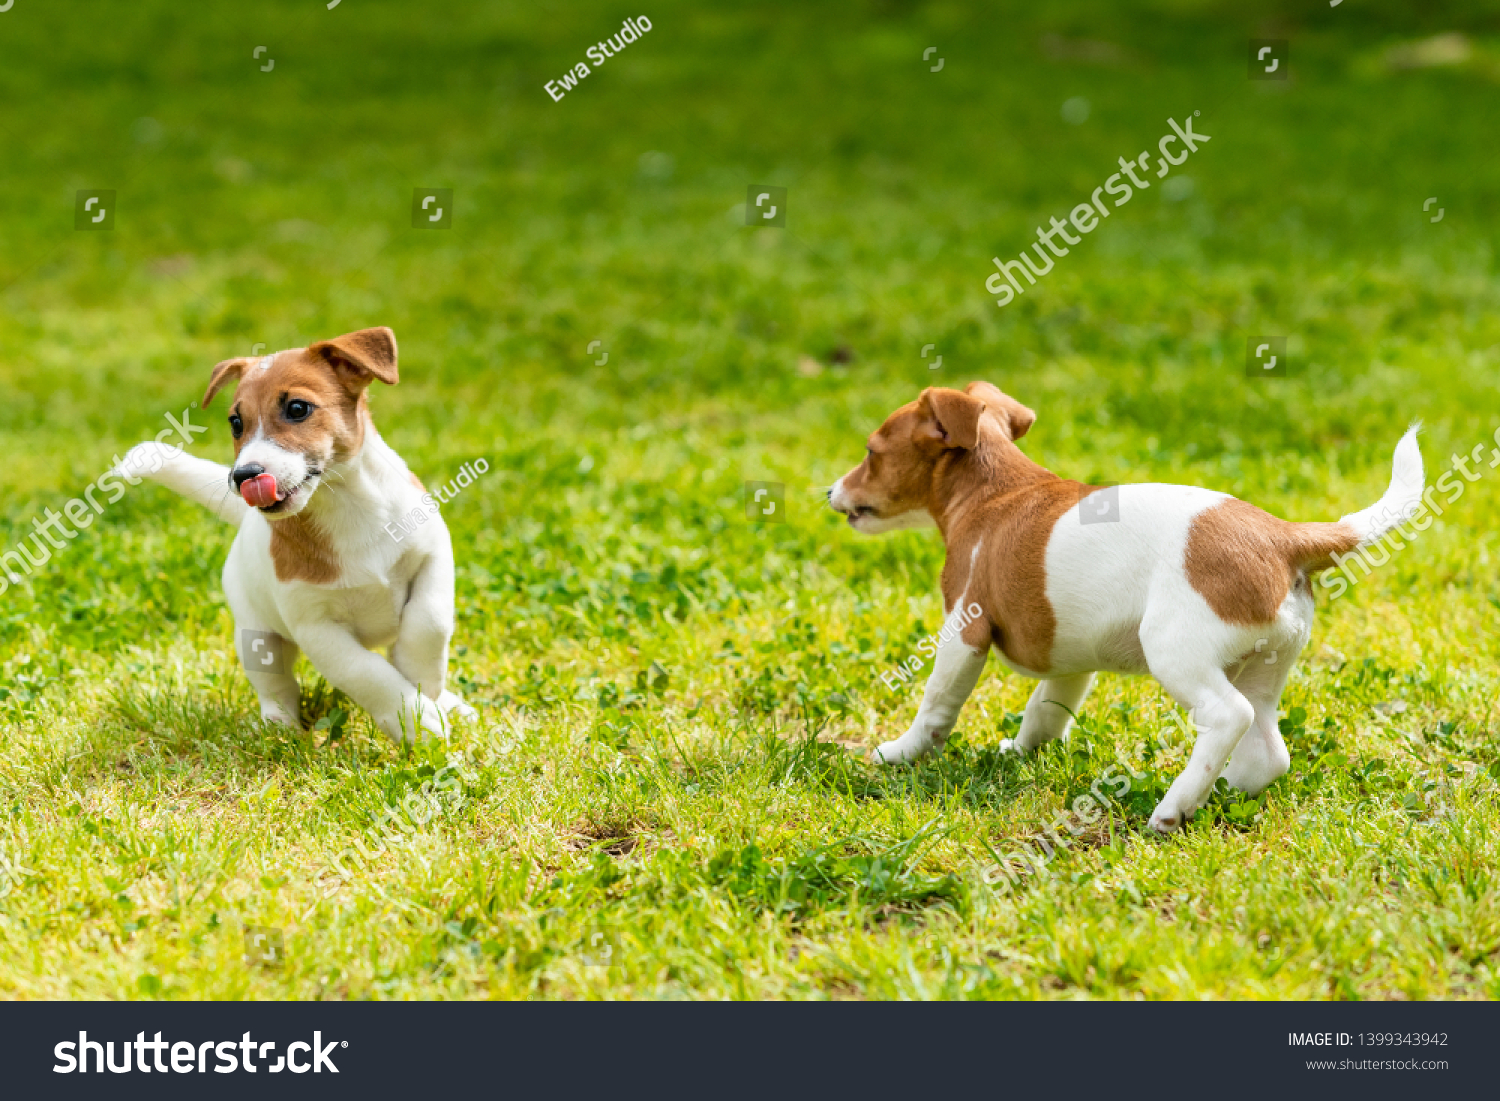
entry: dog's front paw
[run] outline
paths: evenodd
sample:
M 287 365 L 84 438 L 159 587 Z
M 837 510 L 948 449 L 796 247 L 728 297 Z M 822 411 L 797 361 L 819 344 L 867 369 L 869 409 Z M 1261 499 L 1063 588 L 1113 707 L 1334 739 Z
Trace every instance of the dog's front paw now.
M 900 738 L 883 744 L 871 752 L 871 760 L 878 764 L 896 764 L 914 761 L 924 756 L 936 746 L 940 751 L 942 743 L 915 731 L 909 731 Z
M 261 704 L 260 712 L 263 721 L 289 726 L 301 730 L 300 718 L 294 713 L 290 712 L 279 703 L 272 701 L 266 701 Z
M 1191 812 L 1183 812 L 1174 804 L 1170 804 L 1165 798 L 1155 809 L 1149 821 L 1150 827 L 1157 832 L 1166 835 L 1174 833 L 1184 825 L 1187 818 L 1192 817 Z
M 377 724 L 386 735 L 398 743 L 430 737 L 446 739 L 448 730 L 442 711 L 435 702 L 417 693 L 412 697 L 403 700 L 397 712 L 377 719 Z
M 445 689 L 439 696 L 436 702 L 439 708 L 450 721 L 470 721 L 478 718 L 478 713 L 476 709 L 466 703 L 458 694 Z
M 180 453 L 181 449 L 155 441 L 146 441 L 132 447 L 110 472 L 113 476 L 131 479 L 138 479 L 150 477 L 160 470 L 174 456 Z
M 1020 743 L 1018 739 L 1003 739 L 998 746 L 999 753 L 1014 755 L 1020 757 L 1024 757 L 1027 752 L 1026 748 Z

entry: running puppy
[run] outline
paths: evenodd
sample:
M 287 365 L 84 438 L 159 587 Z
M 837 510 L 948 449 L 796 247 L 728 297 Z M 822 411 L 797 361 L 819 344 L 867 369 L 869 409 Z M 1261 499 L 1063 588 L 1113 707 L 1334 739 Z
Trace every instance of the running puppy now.
M 136 445 L 119 465 L 120 474 L 148 476 L 239 527 L 221 577 L 235 622 L 240 654 L 266 720 L 299 726 L 299 687 L 291 671 L 300 648 L 323 676 L 368 711 L 385 734 L 396 740 L 443 734 L 448 716 L 471 717 L 477 713 L 445 686 L 448 644 L 454 627 L 454 568 L 451 541 L 441 518 L 423 506 L 424 488 L 372 425 L 366 391 L 372 381 L 397 384 L 397 344 L 392 330 L 381 326 L 258 358 L 233 358 L 215 365 L 202 404 L 206 408 L 223 385 L 238 382 L 228 416 L 236 452 L 230 468 L 151 442 Z M 434 515 L 399 543 L 385 529 L 418 508 Z M 389 646 L 389 661 L 372 650 Z
M 1333 557 L 1377 540 L 1417 509 L 1423 490 L 1423 465 L 1413 426 L 1397 444 L 1391 485 L 1376 505 L 1331 523 L 1286 522 L 1225 494 L 1195 487 L 1154 484 L 1097 487 L 1059 478 L 1026 457 L 1014 443 L 1035 423 L 1035 413 L 987 382 L 972 382 L 964 392 L 932 387 L 891 415 L 868 440 L 866 459 L 829 489 L 829 503 L 863 534 L 936 525 L 948 551 L 940 580 L 949 623 L 911 729 L 875 752 L 880 762 L 906 762 L 944 744 L 993 647 L 1010 669 L 1041 681 L 1029 699 L 1018 735 L 1003 747 L 1022 754 L 1066 733 L 1096 671 L 1152 675 L 1191 713 L 1198 733 L 1190 759 L 1152 815 L 1151 826 L 1164 833 L 1174 830 L 1202 804 L 1221 773 L 1234 787 L 1255 794 L 1287 770 L 1291 760 L 1277 725 L 1277 706 L 1292 665 L 1311 635 L 1314 604 L 1308 575 L 1333 565 Z

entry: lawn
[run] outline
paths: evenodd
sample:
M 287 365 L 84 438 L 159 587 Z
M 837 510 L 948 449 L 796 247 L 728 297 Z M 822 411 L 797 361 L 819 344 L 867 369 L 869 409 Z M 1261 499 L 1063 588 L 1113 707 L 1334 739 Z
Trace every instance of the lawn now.
M 397 747 L 303 662 L 305 735 L 263 725 L 238 660 L 218 575 L 234 532 L 158 486 L 137 486 L 0 596 L 0 995 L 11 998 L 1471 998 L 1500 996 L 1500 489 L 1500 298 L 1493 121 L 1500 103 L 1500 4 L 1140 3 L 656 3 L 648 32 L 555 103 L 545 90 L 633 12 L 594 2 L 548 5 L 345 3 L 19 3 L 1 16 L 0 553 L 200 398 L 216 361 L 387 324 L 400 339 L 402 383 L 371 395 L 380 431 L 430 486 L 482 457 L 490 469 L 444 508 L 459 563 L 453 679 L 482 717 L 446 742 Z M 859 460 L 865 435 L 922 388 L 988 379 L 1038 411 L 1025 452 L 1067 478 L 1208 485 L 1295 520 L 1332 520 L 1380 497 L 1399 434 L 1417 418 L 1430 482 L 1477 448 L 1462 495 L 1429 530 L 1337 600 L 1321 590 L 1317 629 L 1282 699 L 1293 769 L 1255 801 L 1222 790 L 1179 836 L 1150 833 L 1150 809 L 1183 762 L 1171 701 L 1154 681 L 1101 675 L 1071 738 L 1023 761 L 999 755 L 1032 686 L 992 660 L 943 757 L 880 772 L 863 755 L 910 723 L 921 689 L 880 679 L 941 623 L 936 532 L 859 537 L 822 505 L 822 489 Z M 1191 115 L 1209 142 L 1101 224 L 1034 287 L 1000 309 L 984 280 L 1119 168 Z M 1026 870 L 1009 859 L 1121 760 L 1138 776 L 1086 829 Z M 1288 40 L 1290 80 L 1248 80 L 1248 40 Z M 785 228 L 745 226 L 749 185 L 786 187 Z M 1288 377 L 1246 377 L 1247 341 L 1285 336 Z M 452 189 L 451 228 L 413 228 L 416 188 Z M 81 189 L 114 190 L 111 230 L 73 228 Z M 191 451 L 223 462 L 232 451 L 221 397 Z M 747 519 L 748 482 L 785 487 L 774 521 Z

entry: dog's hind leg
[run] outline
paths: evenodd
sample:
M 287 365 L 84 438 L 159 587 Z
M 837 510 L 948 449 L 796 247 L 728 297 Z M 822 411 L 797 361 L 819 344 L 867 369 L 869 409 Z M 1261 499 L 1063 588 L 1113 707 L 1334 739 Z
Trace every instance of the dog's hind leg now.
M 1233 755 L 1223 774 L 1231 786 L 1252 795 L 1257 794 L 1277 778 L 1286 773 L 1290 765 L 1290 755 L 1278 726 L 1278 708 L 1281 695 L 1297 656 L 1296 652 L 1283 649 L 1270 655 L 1270 661 L 1258 654 L 1251 655 L 1243 674 L 1236 679 L 1236 685 L 1254 706 L 1254 718 L 1248 731 L 1233 751 Z
M 1173 782 L 1151 816 L 1150 826 L 1166 834 L 1176 829 L 1201 806 L 1255 717 L 1255 708 L 1220 669 L 1158 669 L 1154 662 L 1151 670 L 1174 698 L 1189 711 L 1191 721 L 1197 732 L 1187 765 Z
M 1002 751 L 1026 753 L 1047 742 L 1066 735 L 1073 722 L 1073 718 L 1088 692 L 1094 677 L 1093 672 L 1050 678 L 1039 683 L 1027 703 L 1017 738 L 1004 740 L 1000 745 Z

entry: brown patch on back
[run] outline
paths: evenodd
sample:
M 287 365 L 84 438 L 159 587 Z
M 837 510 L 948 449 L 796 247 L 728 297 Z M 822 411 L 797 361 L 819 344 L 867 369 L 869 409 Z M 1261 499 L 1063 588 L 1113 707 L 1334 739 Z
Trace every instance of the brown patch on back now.
M 998 493 L 964 515 L 951 532 L 943 576 L 943 591 L 952 601 L 968 586 L 967 600 L 979 602 L 990 624 L 990 641 L 1014 664 L 1039 674 L 1049 671 L 1057 619 L 1046 594 L 1045 556 L 1051 534 L 1060 519 L 1087 493 L 1097 488 L 1057 477 L 1025 460 L 1031 471 L 1016 467 L 1012 474 L 1032 477 L 1014 491 Z M 970 578 L 968 564 L 976 542 L 983 542 Z
M 411 483 L 418 489 L 424 493 L 426 492 L 425 487 L 418 477 L 413 473 L 409 472 L 409 478 Z
M 327 537 L 314 521 L 303 512 L 276 521 L 270 525 L 271 534 L 270 549 L 276 576 L 282 582 L 299 580 L 314 584 L 331 584 L 337 581 L 341 572 L 340 563 Z
M 1185 556 L 1185 572 L 1192 587 L 1203 596 L 1213 611 L 1226 622 L 1243 625 L 1259 625 L 1273 622 L 1299 574 L 1332 566 L 1331 554 L 1350 551 L 1360 542 L 1357 533 L 1343 523 L 1293 523 L 1275 517 L 1246 502 L 1230 498 L 1197 514 L 1190 525 Z

